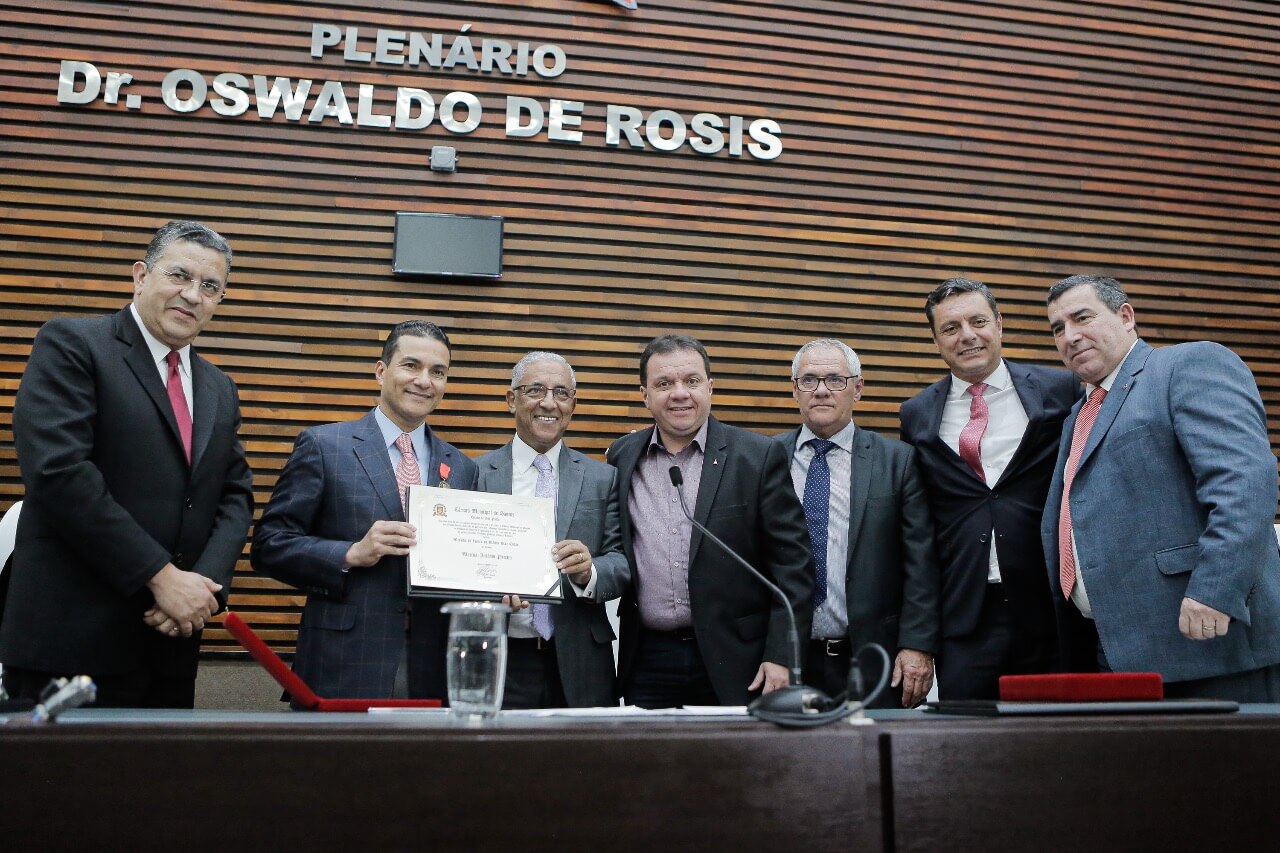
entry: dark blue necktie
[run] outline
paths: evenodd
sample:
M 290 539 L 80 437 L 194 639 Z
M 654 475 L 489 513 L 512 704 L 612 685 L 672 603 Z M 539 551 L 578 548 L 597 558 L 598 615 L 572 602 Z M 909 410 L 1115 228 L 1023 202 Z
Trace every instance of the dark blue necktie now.
M 834 442 L 814 437 L 807 443 L 815 450 L 809 466 L 804 492 L 803 502 L 816 570 L 812 601 L 815 608 L 821 605 L 827 599 L 827 553 L 831 476 L 826 454 L 835 446 Z

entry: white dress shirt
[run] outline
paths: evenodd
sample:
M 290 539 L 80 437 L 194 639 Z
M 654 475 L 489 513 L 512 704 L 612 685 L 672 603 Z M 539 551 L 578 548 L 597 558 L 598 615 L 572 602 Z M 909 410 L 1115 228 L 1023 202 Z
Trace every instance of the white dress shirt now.
M 167 389 L 169 368 L 166 360 L 171 349 L 152 334 L 142 321 L 135 304 L 131 303 L 130 308 L 132 315 L 140 330 L 158 369 L 162 384 Z M 194 424 L 194 405 L 192 379 L 190 363 L 190 344 L 177 350 L 180 360 L 179 373 L 190 416 Z
M 538 472 L 533 463 L 538 452 L 516 435 L 512 443 L 512 496 L 535 497 Z M 533 624 L 532 606 L 517 613 L 513 613 L 508 622 L 508 635 L 512 637 L 531 639 L 540 636 Z M 559 480 L 559 469 L 558 460 L 564 443 L 558 442 L 544 454 L 550 462 L 553 475 L 556 480 L 558 494 Z
M 814 609 L 811 635 L 812 639 L 842 639 L 848 636 L 846 589 L 851 501 L 852 454 L 856 427 L 852 421 L 830 439 L 835 445 L 826 453 L 830 474 L 829 516 L 826 547 L 827 561 L 827 596 L 823 604 Z M 801 427 L 789 469 L 796 493 L 803 500 L 808 473 L 815 451 L 808 442 L 817 437 L 807 425 Z
M 1021 444 L 1029 419 L 1014 386 L 1006 364 L 1002 359 L 996 369 L 984 381 L 988 387 L 983 396 L 988 408 L 988 423 L 980 443 L 980 458 L 988 488 L 993 487 L 999 480 Z M 940 438 L 958 455 L 960 434 L 969 422 L 972 396 L 967 391 L 973 384 L 960 379 L 953 374 L 950 391 L 947 398 L 939 431 Z M 992 530 L 987 582 L 994 583 L 1002 581 L 996 548 L 996 534 Z

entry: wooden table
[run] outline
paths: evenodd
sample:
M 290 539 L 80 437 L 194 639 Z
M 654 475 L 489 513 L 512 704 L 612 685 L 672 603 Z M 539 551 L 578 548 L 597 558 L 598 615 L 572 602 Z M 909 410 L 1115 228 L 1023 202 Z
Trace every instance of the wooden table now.
M 646 850 L 654 852 L 733 850 L 882 850 L 883 836 L 877 726 L 843 726 L 797 732 L 751 721 L 509 722 L 474 729 L 394 715 L 156 713 L 80 711 L 49 727 L 0 725 L 0 839 L 24 839 L 24 849 L 353 851 L 424 850 Z

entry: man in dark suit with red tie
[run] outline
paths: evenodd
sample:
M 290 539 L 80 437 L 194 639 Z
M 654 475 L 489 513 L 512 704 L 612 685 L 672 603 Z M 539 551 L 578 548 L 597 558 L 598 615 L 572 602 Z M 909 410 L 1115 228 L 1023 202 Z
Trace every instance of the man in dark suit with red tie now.
M 232 252 L 223 237 L 197 222 L 173 221 L 156 233 L 143 259 L 133 264 L 134 302 L 112 316 L 50 320 L 38 333 L 14 406 L 14 431 L 25 492 L 0 636 L 5 688 L 14 696 L 35 699 L 51 678 L 87 673 L 96 681 L 99 706 L 192 707 L 201 628 L 224 605 L 252 514 L 252 481 L 238 437 L 240 417 L 236 388 L 228 376 L 195 353 L 191 345 L 225 296 Z
M 1053 599 L 1043 570 L 1044 556 L 1038 531 L 1064 421 L 1081 390 L 1069 371 L 1008 362 L 1002 358 L 1002 320 L 996 302 L 985 284 L 957 277 L 944 282 L 927 297 L 925 310 L 938 351 L 952 372 L 901 406 L 901 439 L 916 447 L 936 529 L 936 544 L 942 571 L 942 640 L 937 662 L 938 689 L 943 699 L 996 699 L 1000 675 L 1053 671 L 1057 664 Z

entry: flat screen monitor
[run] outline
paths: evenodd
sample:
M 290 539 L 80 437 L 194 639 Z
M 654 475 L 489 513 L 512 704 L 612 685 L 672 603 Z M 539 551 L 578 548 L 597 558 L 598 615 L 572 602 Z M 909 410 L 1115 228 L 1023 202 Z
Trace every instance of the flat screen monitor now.
M 393 270 L 394 274 L 500 278 L 502 268 L 503 218 L 499 216 L 469 216 L 431 213 L 413 213 L 397 212 L 395 224 Z

